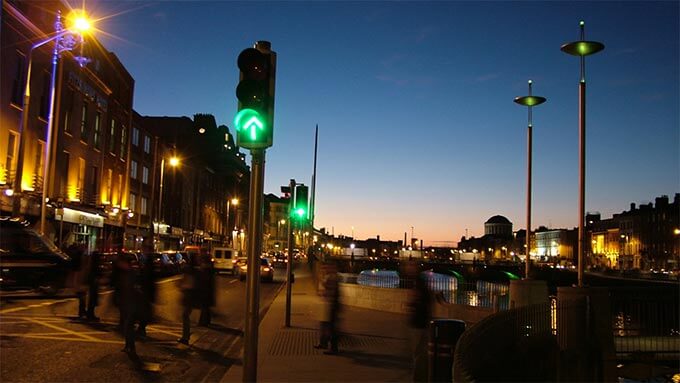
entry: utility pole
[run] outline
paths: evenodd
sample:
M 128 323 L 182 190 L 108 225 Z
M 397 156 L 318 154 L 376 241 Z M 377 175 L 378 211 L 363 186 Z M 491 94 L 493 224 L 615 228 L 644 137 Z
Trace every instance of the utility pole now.
M 294 217 L 293 211 L 295 198 L 294 198 L 296 186 L 296 180 L 291 178 L 289 186 L 290 190 L 289 209 L 288 220 L 289 218 L 288 233 L 288 250 L 287 259 L 288 259 L 286 271 L 286 296 L 285 319 L 285 326 L 290 327 L 291 306 L 292 290 L 292 273 L 293 251 L 294 244 L 293 231 Z

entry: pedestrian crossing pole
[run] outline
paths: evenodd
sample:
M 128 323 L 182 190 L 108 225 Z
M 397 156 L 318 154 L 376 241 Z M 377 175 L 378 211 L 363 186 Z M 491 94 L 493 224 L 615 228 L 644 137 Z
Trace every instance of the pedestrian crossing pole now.
M 288 246 L 286 275 L 286 299 L 285 322 L 285 327 L 290 327 L 292 288 L 292 273 L 293 251 L 294 244 L 293 229 L 294 220 L 293 219 L 293 213 L 295 197 L 296 181 L 291 178 L 289 187 L 290 191 L 288 226 Z

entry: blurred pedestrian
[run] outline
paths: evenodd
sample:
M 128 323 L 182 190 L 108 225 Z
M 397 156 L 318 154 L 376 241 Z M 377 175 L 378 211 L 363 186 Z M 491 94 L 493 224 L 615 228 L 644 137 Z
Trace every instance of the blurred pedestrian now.
M 182 314 L 182 337 L 178 339 L 178 342 L 187 345 L 189 344 L 190 336 L 190 316 L 193 309 L 201 307 L 200 302 L 199 291 L 200 254 L 194 253 L 189 256 L 188 261 L 184 268 L 182 278 L 180 282 L 181 296 L 181 301 L 183 309 Z
M 209 253 L 202 253 L 201 256 L 198 277 L 198 294 L 200 302 L 200 311 L 199 326 L 209 326 L 211 323 L 211 308 L 215 303 L 215 273 L 213 261 Z
M 69 285 L 73 288 L 78 301 L 78 318 L 86 318 L 87 314 L 86 304 L 87 288 L 87 272 L 88 266 L 86 265 L 85 246 L 80 243 L 74 243 L 67 247 L 65 252 L 71 259 L 71 273 L 69 277 Z
M 416 382 L 425 381 L 427 378 L 427 360 L 426 337 L 427 328 L 432 318 L 432 295 L 429 288 L 426 274 L 418 271 L 418 265 L 414 262 L 409 262 L 404 269 L 405 277 L 415 279 L 415 287 L 412 294 L 410 302 L 410 323 L 411 327 L 410 338 L 412 355 L 413 381 Z
M 115 263 L 112 278 L 115 287 L 114 294 L 114 302 L 118 305 L 120 312 L 120 319 L 121 329 L 125 338 L 125 346 L 122 351 L 126 352 L 132 355 L 136 355 L 135 340 L 135 332 L 134 328 L 135 322 L 140 316 L 143 298 L 143 294 L 138 274 L 138 263 L 134 254 L 119 253 Z
M 338 331 L 337 327 L 338 321 L 338 315 L 340 310 L 339 287 L 339 277 L 337 273 L 337 265 L 331 263 L 325 265 L 321 268 L 322 272 L 320 294 L 324 301 L 324 313 L 320 324 L 319 337 L 319 343 L 314 348 L 324 349 L 329 348 L 324 354 L 338 354 Z
M 95 315 L 95 309 L 99 301 L 99 287 L 101 272 L 100 273 L 101 254 L 98 252 L 94 252 L 88 257 L 90 258 L 87 275 L 88 294 L 86 318 L 91 321 L 98 321 L 101 319 Z
M 141 338 L 146 338 L 146 327 L 153 317 L 153 306 L 156 302 L 157 292 L 156 284 L 157 276 L 152 257 L 146 257 L 140 269 L 140 282 L 142 294 L 141 295 L 140 309 L 138 321 L 137 335 Z

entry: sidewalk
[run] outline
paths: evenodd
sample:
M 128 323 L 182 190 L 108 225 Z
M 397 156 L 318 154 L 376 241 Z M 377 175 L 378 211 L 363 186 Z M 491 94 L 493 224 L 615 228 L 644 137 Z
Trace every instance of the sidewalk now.
M 325 355 L 322 351 L 312 347 L 318 343 L 318 331 L 321 306 L 321 298 L 317 295 L 311 274 L 306 264 L 299 264 L 295 273 L 295 282 L 292 289 L 291 318 L 291 328 L 285 328 L 285 313 L 286 291 L 284 286 L 260 324 L 259 331 L 257 380 L 261 382 L 314 382 L 327 381 L 382 382 L 408 382 L 412 380 L 411 359 L 408 343 L 408 328 L 406 315 L 345 306 L 341 308 L 339 325 L 340 335 L 338 355 Z M 222 378 L 220 382 L 241 382 L 243 377 L 242 364 L 232 366 Z

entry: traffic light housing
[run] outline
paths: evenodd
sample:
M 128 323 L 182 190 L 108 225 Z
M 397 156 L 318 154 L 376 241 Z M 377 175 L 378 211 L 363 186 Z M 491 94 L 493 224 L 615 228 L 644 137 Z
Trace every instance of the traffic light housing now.
M 273 145 L 273 126 L 274 104 L 276 59 L 276 53 L 271 50 L 271 43 L 264 41 L 258 41 L 253 48 L 247 48 L 240 53 L 237 60 L 237 64 L 240 71 L 240 80 L 235 92 L 238 99 L 238 112 L 234 120 L 238 146 L 247 149 L 264 149 Z
M 294 219 L 303 220 L 307 219 L 309 213 L 308 208 L 308 187 L 302 184 L 296 186 L 295 195 L 295 202 L 292 214 Z

